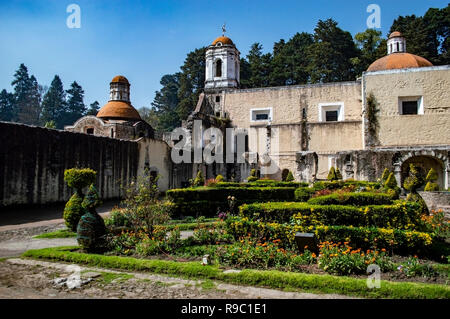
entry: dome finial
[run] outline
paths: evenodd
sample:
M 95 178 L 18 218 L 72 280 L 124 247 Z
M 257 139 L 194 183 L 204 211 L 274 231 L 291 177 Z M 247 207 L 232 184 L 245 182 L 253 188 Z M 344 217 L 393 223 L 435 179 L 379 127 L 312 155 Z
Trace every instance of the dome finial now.
M 226 24 L 225 22 L 222 26 L 222 36 L 225 36 L 226 30 Z

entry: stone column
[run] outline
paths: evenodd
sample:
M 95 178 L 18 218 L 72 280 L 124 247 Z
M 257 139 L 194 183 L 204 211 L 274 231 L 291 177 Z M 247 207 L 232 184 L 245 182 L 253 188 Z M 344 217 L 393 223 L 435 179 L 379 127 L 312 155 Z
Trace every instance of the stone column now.
M 401 181 L 401 164 L 399 163 L 394 163 L 394 175 L 396 179 L 398 188 L 399 187 L 402 188 Z

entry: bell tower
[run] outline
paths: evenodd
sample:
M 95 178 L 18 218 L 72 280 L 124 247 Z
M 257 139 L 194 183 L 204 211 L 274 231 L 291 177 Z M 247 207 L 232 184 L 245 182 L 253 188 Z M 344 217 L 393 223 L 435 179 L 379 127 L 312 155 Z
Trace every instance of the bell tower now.
M 231 39 L 225 36 L 225 24 L 222 28 L 223 34 L 212 42 L 212 43 L 208 48 L 206 52 L 206 65 L 205 88 L 206 90 L 213 89 L 238 88 L 240 80 L 240 52 L 239 52 Z

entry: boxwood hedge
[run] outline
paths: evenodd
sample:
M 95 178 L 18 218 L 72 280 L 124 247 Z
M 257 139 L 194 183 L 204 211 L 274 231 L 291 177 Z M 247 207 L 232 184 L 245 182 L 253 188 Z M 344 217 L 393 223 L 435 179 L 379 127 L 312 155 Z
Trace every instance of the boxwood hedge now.
M 340 205 L 312 205 L 308 203 L 290 202 L 281 202 L 259 203 L 245 204 L 239 207 L 241 216 L 268 222 L 277 222 L 281 223 L 290 222 L 292 218 L 299 221 L 299 224 L 306 225 L 310 224 L 335 225 L 370 226 L 394 228 L 421 229 L 421 215 L 420 205 L 414 202 L 398 201 L 391 205 L 371 205 L 364 207 L 359 207 Z
M 308 200 L 308 203 L 314 205 L 351 205 L 358 206 L 375 205 L 392 204 L 393 196 L 385 193 L 359 192 L 361 193 L 344 193 L 342 194 L 336 193 L 328 195 L 312 198 Z

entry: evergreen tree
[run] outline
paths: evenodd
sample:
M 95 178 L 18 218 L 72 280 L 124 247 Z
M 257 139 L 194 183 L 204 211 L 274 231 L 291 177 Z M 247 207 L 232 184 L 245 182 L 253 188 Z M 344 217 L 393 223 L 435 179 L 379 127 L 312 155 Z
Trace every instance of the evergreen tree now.
M 357 46 L 360 51 L 359 57 L 354 58 L 352 61 L 355 67 L 356 74 L 360 75 L 376 60 L 386 55 L 386 40 L 382 38 L 382 32 L 374 29 L 367 29 L 366 31 L 355 34 L 355 41 Z
M 279 42 L 274 44 L 273 53 L 273 58 L 271 63 L 270 86 L 290 85 L 303 84 L 307 83 L 309 79 L 308 66 L 310 62 L 308 58 L 308 49 L 313 42 L 313 38 L 311 34 L 303 32 L 304 33 L 296 33 L 286 44 L 283 39 Z
M 15 119 L 16 115 L 15 102 L 13 93 L 9 93 L 4 88 L 0 93 L 0 121 L 12 121 Z
M 86 115 L 91 115 L 96 116 L 100 108 L 99 103 L 98 101 L 93 101 L 95 102 L 91 103 L 86 113 Z
M 250 65 L 248 61 L 244 58 L 241 58 L 240 61 L 240 88 L 246 89 L 244 88 L 250 88 L 249 85 L 250 75 L 251 77 Z
M 42 103 L 42 120 L 44 123 L 52 121 L 52 120 L 56 122 L 56 127 L 59 129 L 63 128 L 64 122 L 64 118 L 66 107 L 65 91 L 64 91 L 62 83 L 58 75 L 55 75 L 50 87 L 44 96 Z
M 270 53 L 264 54 L 262 52 L 262 45 L 258 43 L 254 43 L 251 48 L 246 58 L 249 64 L 250 75 L 248 80 L 241 81 L 245 87 L 253 88 L 258 87 L 265 87 L 269 86 L 270 82 L 271 64 L 272 57 Z
M 312 83 L 334 82 L 354 80 L 356 76 L 356 72 L 351 61 L 359 55 L 352 37 L 350 33 L 341 29 L 337 26 L 337 22 L 331 19 L 324 20 L 326 21 L 319 20 L 314 32 L 314 42 L 309 48 L 309 58 L 312 59 L 308 69 L 310 73 Z
M 160 84 L 162 85 L 162 89 L 156 92 L 154 100 L 151 104 L 153 107 L 152 111 L 156 116 L 156 125 L 154 128 L 158 131 L 171 131 L 180 125 L 181 121 L 176 111 L 179 102 L 178 93 L 180 86 L 179 82 L 180 72 L 172 75 L 164 75 L 161 79 Z
M 27 103 L 23 103 L 18 113 L 17 117 L 17 121 L 25 124 L 40 125 L 41 102 L 42 94 L 43 89 L 41 85 L 39 85 L 33 74 L 29 79 L 29 85 L 28 94 L 26 98 Z
M 16 121 L 19 120 L 17 116 L 27 110 L 27 106 L 29 103 L 29 99 L 31 88 L 31 84 L 29 75 L 27 67 L 22 63 L 16 71 L 14 75 L 14 79 L 11 84 L 14 88 L 14 98 L 15 102 L 14 102 L 16 110 L 14 118 L 12 120 Z
M 66 125 L 70 125 L 72 124 L 84 115 L 86 111 L 86 107 L 83 100 L 84 96 L 84 92 L 81 86 L 75 81 L 71 84 L 71 88 L 66 91 L 68 97 L 64 114 L 62 117 L 62 123 L 59 123 L 63 126 Z
M 179 83 L 178 98 L 180 101 L 177 107 L 177 114 L 180 119 L 186 119 L 189 114 L 194 110 L 198 100 L 201 91 L 204 87 L 205 77 L 205 66 L 206 64 L 205 59 L 206 49 L 204 46 L 203 48 L 197 49 L 189 53 L 181 69 L 182 71 L 179 77 Z

